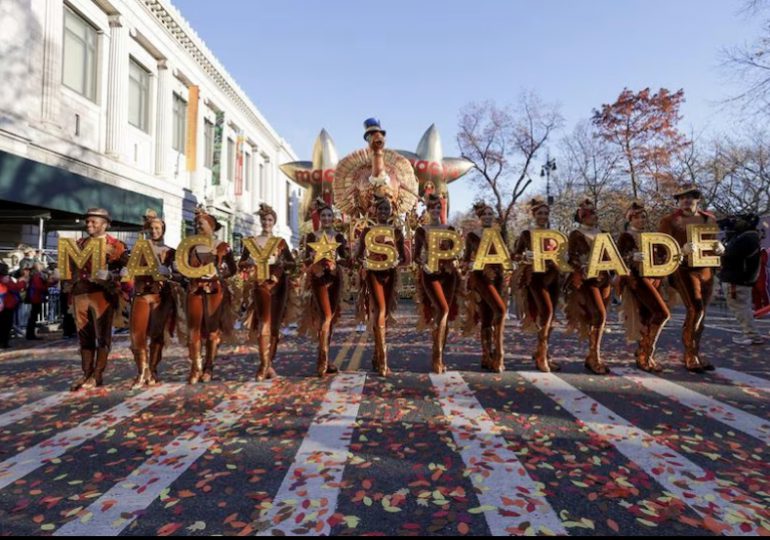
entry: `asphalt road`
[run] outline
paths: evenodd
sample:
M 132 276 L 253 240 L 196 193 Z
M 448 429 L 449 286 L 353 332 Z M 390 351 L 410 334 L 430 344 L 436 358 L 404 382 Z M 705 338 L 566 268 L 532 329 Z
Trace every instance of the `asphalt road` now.
M 600 378 L 583 370 L 584 346 L 558 328 L 551 349 L 564 368 L 558 375 L 541 375 L 532 366 L 533 337 L 521 334 L 514 320 L 508 323 L 505 374 L 481 373 L 477 339 L 450 334 L 446 361 L 450 372 L 441 376 L 430 375 L 430 333 L 417 331 L 413 305 L 403 304 L 399 323 L 389 334 L 392 376 L 384 379 L 368 371 L 373 347 L 366 334 L 357 334 L 348 316 L 342 319 L 331 354 L 344 373 L 322 381 L 314 376 L 315 347 L 291 334 L 282 340 L 276 365 L 281 378 L 267 383 L 253 383 L 256 361 L 253 350 L 242 344 L 223 347 L 212 384 L 185 386 L 188 365 L 183 347 L 172 345 L 161 368 L 164 384 L 151 390 L 130 391 L 133 365 L 126 338 L 117 336 L 104 388 L 72 394 L 66 391 L 80 369 L 75 341 L 61 341 L 0 353 L 0 534 L 192 535 L 207 534 L 467 535 L 472 534 L 770 534 L 770 364 L 770 345 L 734 347 L 730 340 L 739 330 L 729 314 L 716 308 L 710 316 L 702 350 L 719 369 L 701 376 L 686 372 L 679 361 L 681 314 L 676 314 L 662 337 L 658 357 L 667 369 L 658 378 L 633 370 L 632 354 L 613 315 L 603 352 L 614 374 Z M 770 322 L 759 321 L 766 335 L 770 335 Z

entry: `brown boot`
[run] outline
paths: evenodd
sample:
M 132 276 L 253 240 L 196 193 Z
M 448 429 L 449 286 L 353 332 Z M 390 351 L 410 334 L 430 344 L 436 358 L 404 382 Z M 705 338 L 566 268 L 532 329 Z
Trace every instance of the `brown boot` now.
M 201 345 L 200 341 L 198 341 L 189 345 L 190 369 L 190 373 L 188 377 L 187 384 L 192 385 L 196 384 L 199 382 L 202 375 L 203 365 L 201 357 Z
M 218 341 L 209 339 L 206 343 L 206 350 L 205 361 L 203 367 L 203 374 L 201 377 L 201 382 L 206 383 L 210 382 L 212 380 L 214 363 L 217 353 L 218 345 Z
M 329 366 L 329 358 L 328 360 L 329 353 L 328 332 L 322 329 L 319 332 L 319 347 L 317 361 L 317 373 L 318 377 L 322 378 L 327 374 Z
M 491 328 L 481 328 L 481 342 L 482 352 L 481 367 L 485 370 L 492 370 L 492 336 L 493 332 Z
M 550 340 L 550 336 L 553 330 L 552 324 L 548 329 L 545 340 L 545 344 L 546 356 L 549 368 L 551 372 L 556 372 L 561 371 L 561 365 L 551 359 L 550 346 L 549 347 Z
M 533 356 L 536 366 L 539 371 L 547 373 L 551 371 L 550 365 L 548 359 L 547 342 L 546 331 L 542 329 L 538 331 L 538 340 L 536 350 Z
M 94 373 L 93 378 L 95 387 L 99 387 L 103 386 L 103 376 L 108 363 L 109 349 L 103 347 L 97 348 Z M 88 388 L 88 382 L 84 384 L 84 388 Z
M 162 359 L 163 343 L 151 343 L 150 346 L 149 362 L 150 374 L 150 379 L 148 383 L 151 387 L 161 383 L 158 373 L 159 365 Z
M 390 372 L 388 367 L 387 358 L 386 331 L 386 326 L 375 327 L 375 349 L 379 349 L 379 364 L 377 372 L 383 377 L 386 377 Z
M 81 349 L 80 353 L 81 355 L 81 362 L 82 376 L 71 385 L 70 391 L 76 391 L 83 387 L 86 382 L 92 379 L 95 366 L 94 367 L 95 350 Z
M 267 374 L 267 379 L 272 379 L 277 377 L 277 373 L 274 368 L 277 351 L 277 347 L 279 342 L 279 330 L 275 329 L 277 330 L 272 334 L 270 341 L 270 363 Z
M 494 327 L 493 338 L 495 347 L 492 356 L 492 372 L 501 373 L 505 371 L 504 362 L 504 319 Z
M 589 333 L 589 353 L 585 362 L 585 367 L 594 373 L 600 375 L 605 375 L 610 373 L 609 368 L 602 362 L 600 352 L 600 343 L 602 332 L 602 327 L 591 327 Z
M 255 377 L 258 382 L 261 382 L 269 378 L 268 374 L 270 367 L 270 336 L 260 336 L 258 339 L 260 363 Z
M 444 353 L 447 336 L 447 326 L 448 324 L 446 320 L 439 320 L 438 325 L 433 333 L 433 348 L 432 369 L 434 373 L 440 374 L 446 372 L 446 367 L 444 363 Z
M 149 384 L 152 377 L 150 372 L 146 349 L 133 350 L 133 352 L 137 370 L 137 375 L 132 384 L 131 389 L 134 390 L 141 388 L 146 384 Z

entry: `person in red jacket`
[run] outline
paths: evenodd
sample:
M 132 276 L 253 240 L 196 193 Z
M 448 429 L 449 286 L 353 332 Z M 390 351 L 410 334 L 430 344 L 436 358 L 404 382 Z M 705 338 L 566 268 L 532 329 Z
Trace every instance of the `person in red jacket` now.
M 26 340 L 37 340 L 42 339 L 36 335 L 35 330 L 37 321 L 42 311 L 43 304 L 47 296 L 48 288 L 54 283 L 43 270 L 44 268 L 43 264 L 39 262 L 35 262 L 32 267 L 27 287 L 26 303 L 31 304 L 31 309 L 26 327 Z
M 26 283 L 22 280 L 17 282 L 10 278 L 8 265 L 4 263 L 0 263 L 0 348 L 6 349 L 10 347 L 10 337 L 15 311 L 20 301 L 20 292 L 26 287 Z

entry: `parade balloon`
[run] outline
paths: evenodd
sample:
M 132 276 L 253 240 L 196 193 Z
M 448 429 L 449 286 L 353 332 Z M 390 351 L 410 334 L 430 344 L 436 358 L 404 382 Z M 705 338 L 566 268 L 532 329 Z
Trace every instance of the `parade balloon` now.
M 322 198 L 326 204 L 334 205 L 334 188 L 335 172 L 338 162 L 338 154 L 333 140 L 326 130 L 322 129 L 314 144 L 312 154 L 312 161 L 300 161 L 281 164 L 280 168 L 283 173 L 306 190 L 301 205 L 300 211 L 302 219 L 306 221 L 312 219 L 313 203 L 317 198 Z
M 432 193 L 442 198 L 442 223 L 446 223 L 448 212 L 448 184 L 466 174 L 473 166 L 472 162 L 463 158 L 444 158 L 440 135 L 436 125 L 432 124 L 423 135 L 417 146 L 416 153 L 398 149 L 398 153 L 407 158 L 414 169 L 415 174 L 419 182 L 419 195 L 423 197 Z

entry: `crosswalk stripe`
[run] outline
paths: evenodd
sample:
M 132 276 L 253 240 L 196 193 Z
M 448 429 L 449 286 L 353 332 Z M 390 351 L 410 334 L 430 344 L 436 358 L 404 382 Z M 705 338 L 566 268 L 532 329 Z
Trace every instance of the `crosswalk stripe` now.
M 246 383 L 211 410 L 196 424 L 166 446 L 159 457 L 150 458 L 137 468 L 124 480 L 105 493 L 76 518 L 55 531 L 55 536 L 84 536 L 88 535 L 111 536 L 118 535 L 127 527 L 160 495 L 161 491 L 173 483 L 214 444 L 217 433 L 230 427 L 249 411 L 253 404 L 264 395 L 270 384 Z
M 658 442 L 655 438 L 605 407 L 554 374 L 527 372 L 520 372 L 519 375 L 542 391 L 590 429 L 610 441 L 617 450 L 637 465 L 667 490 L 689 504 L 692 509 L 704 517 L 712 514 L 714 519 L 721 521 L 728 535 L 757 534 L 756 529 L 762 522 L 762 514 L 766 509 L 748 494 L 735 488 L 726 482 L 718 480 L 710 480 L 707 472 L 670 448 Z M 740 523 L 748 523 L 754 532 L 741 530 Z M 729 499 L 741 498 L 742 505 L 734 504 Z
M 765 393 L 770 394 L 770 381 L 751 375 L 734 370 L 720 367 L 714 373 L 719 377 L 725 379 L 731 382 L 743 385 L 753 390 Z
M 350 341 L 346 341 L 334 359 L 333 363 L 336 367 L 340 368 L 342 364 L 354 342 Z
M 443 375 L 431 374 L 431 380 L 437 392 L 440 405 L 452 428 L 451 432 L 475 488 L 480 505 L 495 508 L 483 511 L 492 536 L 519 534 L 568 534 L 565 528 L 543 493 L 544 485 L 532 480 L 514 452 L 508 449 L 506 440 L 498 434 L 500 430 L 491 419 L 458 372 L 449 372 Z M 521 527 L 526 522 L 530 523 L 529 528 L 523 531 Z M 490 452 L 497 457 L 493 460 L 489 459 Z M 512 503 L 503 502 L 503 498 L 511 499 Z M 511 513 L 500 513 L 506 510 Z
M 320 409 L 309 428 L 298 451 L 293 464 L 287 473 L 270 507 L 260 516 L 257 528 L 261 530 L 260 535 L 329 535 L 331 528 L 328 521 L 335 511 L 340 490 L 340 484 L 348 457 L 348 450 L 362 397 L 366 376 L 362 373 L 341 373 L 335 377 Z
M 156 402 L 158 398 L 179 389 L 183 385 L 177 384 L 163 384 L 132 397 L 110 409 L 94 416 L 88 420 L 73 428 L 52 437 L 0 463 L 0 490 L 44 465 L 45 461 L 61 456 L 69 450 L 80 445 L 112 427 L 120 423 Z
M 711 418 L 760 440 L 766 445 L 770 445 L 770 422 L 729 405 L 659 377 L 628 368 L 614 369 L 618 375 L 622 375 L 627 379 L 643 386 L 648 389 L 678 402 Z
M 18 422 L 43 411 L 57 406 L 71 398 L 74 394 L 67 392 L 61 392 L 53 395 L 25 405 L 2 414 L 0 414 L 0 427 L 2 427 Z

